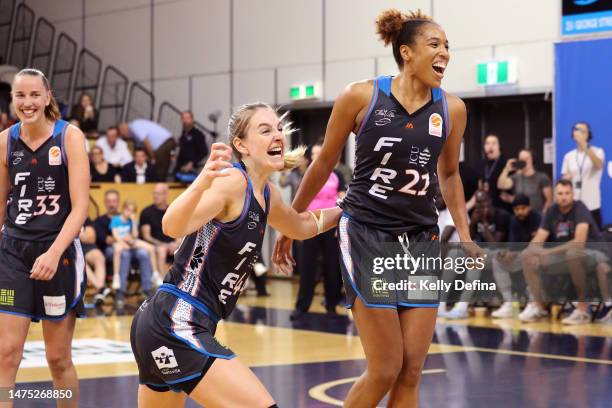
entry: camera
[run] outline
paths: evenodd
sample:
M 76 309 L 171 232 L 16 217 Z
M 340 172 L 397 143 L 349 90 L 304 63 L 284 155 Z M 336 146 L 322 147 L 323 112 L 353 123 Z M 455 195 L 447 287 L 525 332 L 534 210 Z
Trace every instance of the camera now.
M 520 170 L 524 168 L 525 168 L 526 164 L 527 163 L 523 160 L 516 160 L 518 161 L 514 162 L 513 167 L 515 170 Z

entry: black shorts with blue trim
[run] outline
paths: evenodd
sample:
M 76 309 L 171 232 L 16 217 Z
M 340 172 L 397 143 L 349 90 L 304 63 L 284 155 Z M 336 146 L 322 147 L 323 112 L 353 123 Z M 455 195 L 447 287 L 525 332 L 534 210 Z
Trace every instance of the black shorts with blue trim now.
M 0 241 L 0 313 L 12 314 L 29 318 L 36 323 L 40 320 L 61 320 L 74 310 L 78 318 L 85 316 L 83 297 L 86 287 L 85 263 L 80 241 L 76 238 L 61 256 L 55 275 L 49 280 L 35 280 L 30 278 L 31 270 L 37 258 L 48 250 L 54 241 L 33 242 L 12 238 L 4 235 Z
M 230 349 L 220 344 L 214 337 L 218 319 L 205 305 L 186 294 L 182 293 L 172 285 L 163 284 L 153 297 L 144 302 L 134 316 L 131 328 L 131 345 L 139 370 L 139 382 L 148 386 L 155 391 L 184 391 L 188 393 L 197 385 L 191 382 L 195 379 L 201 379 L 214 359 L 231 359 L 236 356 Z
M 370 225 L 362 223 L 344 213 L 339 222 L 338 231 L 341 271 L 347 299 L 347 307 L 351 308 L 358 297 L 366 307 L 390 308 L 395 309 L 399 307 L 439 307 L 440 292 L 435 285 L 442 273 L 436 262 L 441 262 L 440 255 L 439 230 L 437 226 L 425 226 L 418 228 L 410 228 L 403 232 L 393 232 L 382 230 Z

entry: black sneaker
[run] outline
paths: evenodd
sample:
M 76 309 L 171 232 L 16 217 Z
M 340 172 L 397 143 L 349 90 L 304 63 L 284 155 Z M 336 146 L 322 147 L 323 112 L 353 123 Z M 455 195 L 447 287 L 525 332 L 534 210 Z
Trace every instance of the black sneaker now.
M 612 323 L 612 306 L 608 306 L 604 305 L 599 311 L 596 316 L 595 321 L 598 323 Z
M 301 319 L 306 313 L 306 312 L 299 310 L 295 310 L 291 313 L 290 318 L 290 320 L 293 321 Z

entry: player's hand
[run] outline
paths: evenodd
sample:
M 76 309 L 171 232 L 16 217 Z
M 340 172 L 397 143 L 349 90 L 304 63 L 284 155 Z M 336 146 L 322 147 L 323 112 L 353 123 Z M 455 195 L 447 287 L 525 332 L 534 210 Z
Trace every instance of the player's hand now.
M 52 251 L 47 251 L 38 257 L 35 261 L 31 271 L 30 278 L 37 280 L 51 280 L 54 276 L 56 272 L 61 258 L 61 254 L 57 254 Z
M 486 255 L 487 256 L 485 252 L 482 248 L 472 241 L 467 241 L 465 242 L 461 242 L 461 245 L 467 257 L 469 257 L 473 259 L 479 258 L 486 259 Z
M 194 182 L 205 189 L 209 188 L 213 180 L 218 177 L 224 177 L 229 175 L 229 173 L 222 170 L 232 167 L 231 161 L 232 155 L 232 150 L 227 144 L 216 142 L 211 145 L 211 152 L 200 174 Z
M 276 240 L 272 255 L 272 261 L 280 272 L 284 275 L 287 276 L 293 271 L 293 266 L 297 264 L 291 254 L 292 244 L 293 240 L 283 235 L 279 235 Z

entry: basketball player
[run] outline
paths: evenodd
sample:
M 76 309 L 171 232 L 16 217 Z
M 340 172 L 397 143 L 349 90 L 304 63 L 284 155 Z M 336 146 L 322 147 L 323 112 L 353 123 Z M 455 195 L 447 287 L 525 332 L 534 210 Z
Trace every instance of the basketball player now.
M 241 164 L 230 164 L 232 149 L 221 143 L 214 143 L 207 164 L 194 182 L 169 207 L 163 219 L 163 232 L 172 237 L 185 237 L 175 255 L 175 261 L 158 292 L 141 306 L 132 323 L 131 344 L 139 367 L 140 383 L 138 397 L 139 407 L 182 407 L 187 395 L 205 407 L 240 407 L 259 408 L 276 407 L 274 400 L 254 374 L 233 353 L 214 338 L 217 322 L 231 313 L 259 252 L 267 223 L 288 236 L 298 239 L 306 239 L 333 228 L 337 223 L 342 211 L 338 207 L 299 214 L 282 201 L 278 190 L 266 181 L 273 172 L 289 169 L 297 165 L 303 153 L 303 148 L 285 153 L 286 125 L 268 105 L 258 103 L 242 106 L 230 117 L 229 130 L 232 147 Z
M 30 321 L 43 320 L 42 325 L 46 356 L 53 380 L 54 389 L 72 389 L 73 399 L 57 401 L 60 407 L 78 406 L 78 380 L 71 356 L 71 343 L 75 325 L 75 316 L 84 314 L 83 295 L 86 287 L 85 264 L 80 242 L 77 237 L 87 216 L 89 200 L 89 168 L 84 136 L 79 129 L 62 120 L 48 81 L 42 72 L 34 69 L 24 69 L 17 74 L 12 85 L 12 99 L 19 122 L 0 134 L 0 219 L 5 220 L 0 243 L 0 328 L 0 387 L 14 387 L 16 375 L 21 359 Z
M 443 29 L 420 11 L 404 14 L 397 10 L 385 10 L 377 18 L 377 30 L 385 45 L 391 44 L 400 73 L 397 77 L 386 76 L 350 84 L 339 96 L 334 104 L 320 156 L 308 169 L 292 205 L 297 212 L 302 211 L 311 201 L 333 169 L 351 132 L 356 133 L 356 152 L 354 176 L 342 205 L 344 212 L 339 224 L 342 270 L 348 305 L 352 310 L 367 360 L 367 369 L 351 389 L 345 401 L 345 407 L 375 407 L 390 390 L 388 407 L 417 407 L 420 377 L 435 326 L 437 301 L 402 301 L 399 291 L 397 302 L 382 304 L 364 298 L 364 293 L 370 291 L 375 274 L 360 261 L 386 244 L 400 242 L 412 248 L 414 243 L 428 243 L 424 251 L 435 254 L 438 237 L 437 215 L 434 198 L 438 183 L 454 221 L 461 242 L 471 241 L 465 214 L 465 200 L 458 165 L 461 140 L 466 124 L 466 110 L 463 101 L 439 88 L 449 60 L 448 42 Z M 279 236 L 272 260 L 279 262 L 289 259 L 290 239 Z M 478 248 L 469 242 L 470 255 L 475 255 Z

